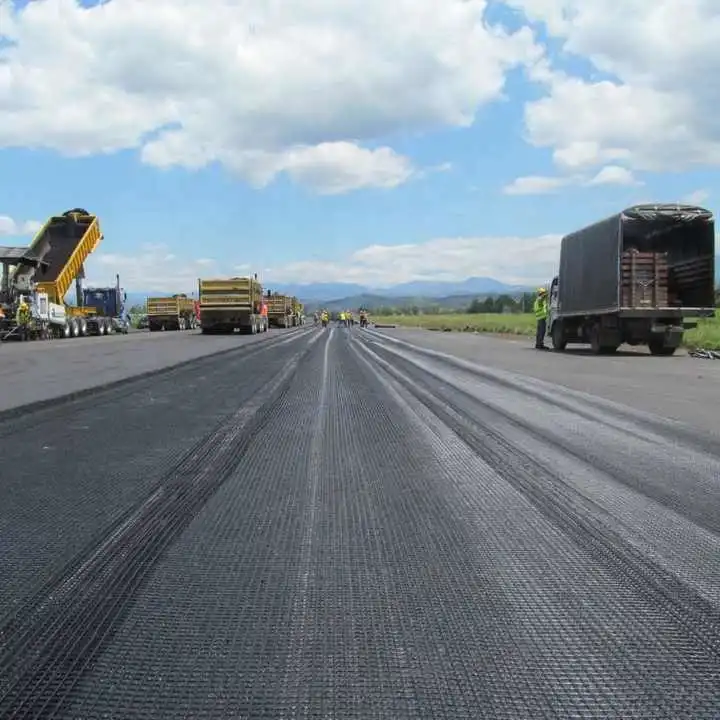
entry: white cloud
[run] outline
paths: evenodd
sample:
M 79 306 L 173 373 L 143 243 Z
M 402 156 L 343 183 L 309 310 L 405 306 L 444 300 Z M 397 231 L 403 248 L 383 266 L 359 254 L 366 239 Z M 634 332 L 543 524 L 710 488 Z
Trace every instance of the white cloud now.
M 536 195 L 547 194 L 568 186 L 587 186 L 610 185 L 635 186 L 641 184 L 634 176 L 632 172 L 620 166 L 609 165 L 604 167 L 593 176 L 589 177 L 581 174 L 552 176 L 526 176 L 517 178 L 511 183 L 505 186 L 502 191 L 509 195 Z
M 31 236 L 35 235 L 42 226 L 41 222 L 33 220 L 25 221 L 19 221 L 15 220 L 11 217 L 4 215 L 0 215 L 0 237 L 12 237 Z
M 695 205 L 702 206 L 708 199 L 710 195 L 709 192 L 703 189 L 699 189 L 695 191 L 690 193 L 683 198 L 682 198 L 681 202 L 686 203 L 691 205 Z
M 593 178 L 588 181 L 588 185 L 614 185 L 633 186 L 639 184 L 632 172 L 622 166 L 610 165 L 601 169 Z
M 229 275 L 229 270 L 210 258 L 189 259 L 177 256 L 167 244 L 144 244 L 132 255 L 126 255 L 99 251 L 90 256 L 86 264 L 86 286 L 103 286 L 115 283 L 115 273 L 120 275 L 121 285 L 129 291 L 142 291 L 163 293 L 196 292 L 198 278 Z
M 317 282 L 319 277 L 328 282 L 349 282 L 376 287 L 417 280 L 458 281 L 471 276 L 490 277 L 513 284 L 537 283 L 544 280 L 554 272 L 558 259 L 560 235 L 547 235 L 534 238 L 510 237 L 442 238 L 416 244 L 392 245 L 372 245 L 355 252 L 344 262 L 299 262 L 269 269 L 265 276 L 275 282 Z
M 195 169 L 218 161 L 256 186 L 264 186 L 282 172 L 327 194 L 365 187 L 392 187 L 416 175 L 410 162 L 387 147 L 366 147 L 374 138 L 472 123 L 478 107 L 501 96 L 507 69 L 540 56 L 529 29 L 510 35 L 484 22 L 486 0 L 343 0 L 300 0 L 290 3 L 273 0 L 152 0 L 114 0 L 85 9 L 72 0 L 39 0 L 16 10 L 0 0 L 2 33 L 12 42 L 0 48 L 0 146 L 50 147 L 71 155 L 139 148 L 144 161 L 159 166 L 181 165 Z
M 565 168 L 574 169 L 620 161 L 635 170 L 676 171 L 695 165 L 720 165 L 720 84 L 715 80 L 720 74 L 720 17 L 716 0 L 658 0 L 652 3 L 640 0 L 612 4 L 602 0 L 507 0 L 509 4 L 524 11 L 531 20 L 545 23 L 550 34 L 562 40 L 565 52 L 588 58 L 602 76 L 594 81 L 572 76 L 551 67 L 547 61 L 540 61 L 529 75 L 547 88 L 548 96 L 525 106 L 528 137 L 535 146 L 554 148 L 556 161 Z
M 370 245 L 335 261 L 300 261 L 263 269 L 252 263 L 235 264 L 204 259 L 182 259 L 172 254 L 167 245 L 145 245 L 138 254 L 131 256 L 98 252 L 88 262 L 86 285 L 104 285 L 114 282 L 115 273 L 120 273 L 122 285 L 128 290 L 155 292 L 196 292 L 198 277 L 227 277 L 257 272 L 267 286 L 277 283 L 345 282 L 380 287 L 416 280 L 459 281 L 471 276 L 491 277 L 512 284 L 535 284 L 547 280 L 556 270 L 561 235 L 546 235 L 532 238 L 514 237 L 441 238 L 422 243 L 398 245 Z
M 553 192 L 571 183 L 573 178 L 565 177 L 533 176 L 526 176 L 517 178 L 503 188 L 504 194 L 513 195 L 535 195 Z

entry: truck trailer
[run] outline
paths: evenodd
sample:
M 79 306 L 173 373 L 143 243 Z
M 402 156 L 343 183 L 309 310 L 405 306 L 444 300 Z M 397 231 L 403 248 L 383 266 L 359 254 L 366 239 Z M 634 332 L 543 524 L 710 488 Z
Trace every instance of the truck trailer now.
M 148 322 L 148 328 L 150 332 L 170 330 L 192 330 L 196 328 L 198 323 L 195 300 L 184 294 L 178 294 L 168 297 L 149 297 L 146 302 Z
M 561 242 L 559 273 L 551 282 L 548 328 L 554 350 L 563 351 L 569 343 L 590 344 L 593 353 L 614 353 L 621 344 L 647 345 L 652 355 L 672 355 L 681 344 L 685 330 L 697 326 L 685 318 L 713 317 L 715 312 L 715 226 L 712 211 L 696 206 L 673 204 L 648 204 L 630 207 L 613 216 L 565 236 Z
M 237 330 L 244 334 L 254 334 L 268 331 L 268 308 L 264 301 L 262 284 L 255 277 L 238 277 L 227 279 L 202 279 L 198 281 L 201 329 L 203 334 L 229 334 Z
M 104 335 L 116 332 L 127 333 L 129 327 L 125 313 L 126 294 L 119 285 L 119 276 L 115 287 L 83 288 L 84 264 L 103 238 L 97 217 L 82 208 L 77 208 L 50 218 L 35 236 L 28 248 L 0 248 L 0 264 L 2 268 L 2 280 L 0 284 L 0 340 L 27 339 L 69 338 L 85 335 Z M 28 322 L 21 325 L 17 323 L 17 311 L 23 302 L 29 306 L 30 317 Z M 74 283 L 76 305 L 64 300 Z

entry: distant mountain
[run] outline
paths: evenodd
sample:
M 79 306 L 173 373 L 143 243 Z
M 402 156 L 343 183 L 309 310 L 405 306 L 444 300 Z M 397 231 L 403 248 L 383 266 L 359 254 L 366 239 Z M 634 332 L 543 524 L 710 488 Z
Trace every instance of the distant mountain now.
M 270 289 L 297 296 L 307 303 L 314 302 L 326 302 L 369 295 L 374 298 L 392 298 L 396 303 L 398 299 L 417 298 L 449 298 L 453 296 L 468 295 L 472 296 L 508 293 L 517 294 L 532 288 L 506 284 L 492 278 L 472 277 L 459 282 L 437 281 L 414 281 L 386 287 L 375 287 L 344 283 L 288 284 L 279 283 Z
M 320 301 L 372 292 L 372 290 L 364 286 L 358 284 L 344 283 L 323 283 L 301 284 L 275 283 L 265 282 L 265 289 L 282 293 L 300 298 L 306 301 Z
M 445 307 L 464 307 L 476 297 L 491 294 L 509 294 L 516 295 L 532 288 L 505 284 L 492 278 L 473 277 L 458 282 L 436 281 L 414 281 L 382 288 L 376 288 L 350 283 L 315 283 L 309 284 L 267 283 L 265 289 L 299 297 L 308 307 L 317 307 L 321 304 L 331 309 L 364 305 L 371 307 L 386 305 L 436 304 Z M 128 292 L 127 306 L 143 305 L 147 297 L 159 294 L 134 290 Z
M 415 305 L 424 309 L 435 307 L 441 308 L 446 311 L 465 310 L 478 295 L 473 294 L 467 295 L 456 295 L 432 298 L 420 296 L 392 296 L 369 294 L 363 294 L 325 301 L 305 301 L 306 312 L 313 312 L 321 308 L 333 311 L 363 307 L 373 310 L 384 307 L 407 307 Z
M 409 282 L 382 289 L 382 294 L 391 297 L 412 296 L 445 298 L 455 295 L 470 294 L 468 295 L 504 293 L 522 291 L 528 288 L 506 284 L 492 278 L 482 277 L 471 277 L 459 282 L 437 281 L 417 281 Z

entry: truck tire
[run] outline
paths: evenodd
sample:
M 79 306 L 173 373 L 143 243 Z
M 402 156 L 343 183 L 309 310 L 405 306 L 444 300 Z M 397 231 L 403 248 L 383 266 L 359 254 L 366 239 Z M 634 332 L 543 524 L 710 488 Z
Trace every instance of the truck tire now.
M 664 340 L 651 340 L 648 344 L 650 353 L 655 356 L 672 356 L 677 351 L 677 347 L 665 345 Z
M 553 349 L 559 352 L 564 352 L 567 346 L 567 341 L 565 338 L 565 332 L 561 321 L 556 321 L 553 325 L 551 331 L 551 338 Z

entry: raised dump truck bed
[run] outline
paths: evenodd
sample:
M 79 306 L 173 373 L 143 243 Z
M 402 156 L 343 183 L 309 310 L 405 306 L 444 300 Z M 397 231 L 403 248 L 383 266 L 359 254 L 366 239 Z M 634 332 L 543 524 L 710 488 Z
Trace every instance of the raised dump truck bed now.
M 198 281 L 201 326 L 203 334 L 228 334 L 238 330 L 245 335 L 268 331 L 268 319 L 267 308 L 264 302 L 262 285 L 255 277 L 238 277 L 228 279 L 202 279 Z
M 168 297 L 148 297 L 147 302 L 148 327 L 150 332 L 169 330 L 188 330 L 197 328 L 196 304 L 193 299 L 184 294 L 178 294 Z
M 82 335 L 105 335 L 115 331 L 126 332 L 128 327 L 124 314 L 125 292 L 118 285 L 114 287 L 83 289 L 84 263 L 103 238 L 97 217 L 81 208 L 77 208 L 50 218 L 35 236 L 24 258 L 20 257 L 11 274 L 8 266 L 9 258 L 0 258 L 3 268 L 3 300 L 5 315 L 0 334 L 6 339 L 13 339 L 18 336 L 29 339 L 57 337 L 74 337 Z M 22 297 L 31 306 L 31 320 L 20 325 L 15 320 L 15 309 Z M 64 299 L 75 282 L 76 306 L 67 304 Z

